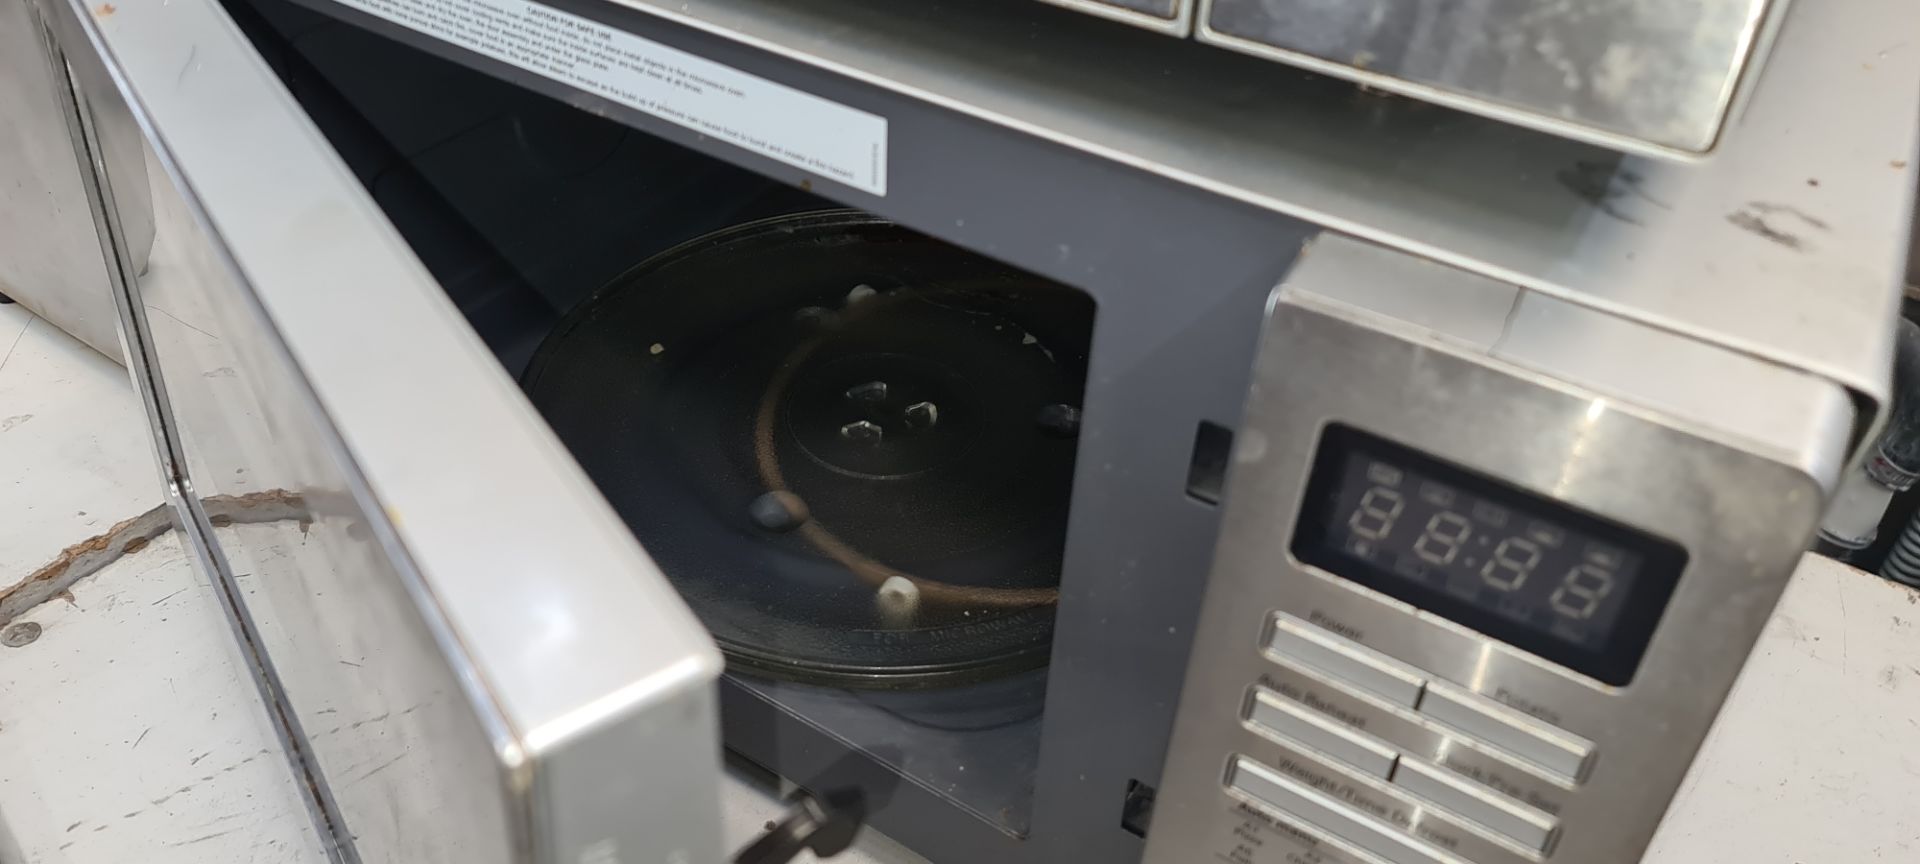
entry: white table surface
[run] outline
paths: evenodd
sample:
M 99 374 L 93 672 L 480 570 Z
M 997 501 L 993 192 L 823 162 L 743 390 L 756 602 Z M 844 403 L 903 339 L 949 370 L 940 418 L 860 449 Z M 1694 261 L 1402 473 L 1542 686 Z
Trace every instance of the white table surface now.
M 215 597 L 169 535 L 72 586 L 72 601 L 54 600 L 22 617 L 43 627 L 40 639 L 20 648 L 0 647 L 0 864 L 320 863 L 325 857 Z M 1847 864 L 1920 860 L 1920 595 L 1817 557 L 1804 562 L 1645 859 L 1654 864 Z M 14 305 L 0 308 L 0 586 L 15 582 L 72 544 L 161 501 L 142 415 L 122 369 Z M 780 811 L 773 789 L 747 772 L 731 771 L 721 803 L 730 844 L 744 844 Z M 871 832 L 854 852 L 834 860 L 854 864 L 916 864 L 922 859 Z

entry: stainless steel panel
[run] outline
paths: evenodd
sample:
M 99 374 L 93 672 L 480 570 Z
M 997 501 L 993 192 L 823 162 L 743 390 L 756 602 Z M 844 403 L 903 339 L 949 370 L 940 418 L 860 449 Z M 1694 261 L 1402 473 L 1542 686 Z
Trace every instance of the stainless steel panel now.
M 1195 0 L 1040 0 L 1045 2 L 1173 35 L 1183 37 L 1189 34 L 1193 17 Z
M 1313 832 L 1330 834 L 1396 864 L 1454 864 L 1438 852 L 1400 835 L 1389 826 L 1379 825 L 1342 803 L 1255 762 L 1242 758 L 1236 760 L 1229 768 L 1228 786 Z
M 1197 35 L 1207 41 L 1552 132 L 1595 139 L 1614 146 L 1706 152 L 1716 143 L 1743 74 L 1759 63 L 1754 54 L 1767 15 L 1785 5 L 1785 0 L 1701 0 L 1681 3 L 1599 0 L 1570 4 L 1515 0 L 1433 3 L 1420 0 L 1203 0 Z
M 1285 613 L 1275 616 L 1271 633 L 1266 643 L 1269 651 L 1281 658 L 1320 671 L 1403 707 L 1412 707 L 1418 703 L 1426 678 L 1403 664 L 1328 633 L 1313 625 Z
M 1314 293 L 1392 320 L 1425 338 L 1440 340 L 1478 351 L 1492 350 L 1506 336 L 1515 305 L 1525 292 L 1518 286 L 1461 270 L 1433 267 L 1429 262 L 1382 246 L 1328 233 L 1316 238 L 1286 277 L 1291 289 Z
M 1549 816 L 1513 802 L 1452 772 L 1414 760 L 1406 760 L 1395 771 L 1393 782 L 1420 797 L 1516 840 L 1530 849 L 1545 853 L 1555 830 L 1555 821 Z
M 1838 381 L 1875 403 L 1885 398 L 1892 341 L 1881 325 L 1896 309 L 1913 184 L 1899 182 L 1920 138 L 1920 52 L 1890 50 L 1887 32 L 1920 32 L 1920 5 L 1898 0 L 1790 4 L 1763 76 L 1711 161 L 1693 165 L 1618 154 L 1396 100 L 1373 100 L 1287 74 L 1251 80 L 1242 57 L 1206 58 L 1178 42 L 1073 25 L 1072 16 L 1021 16 L 1018 4 L 928 0 L 906 14 L 892 0 L 627 0 L 621 7 L 556 0 L 559 5 L 728 59 L 760 75 L 808 80 L 822 95 L 889 116 L 898 137 L 925 112 L 957 112 L 1131 172 L 1144 172 L 1229 200 L 1277 211 L 1506 282 Z M 889 195 L 844 200 L 1058 278 L 1105 282 L 1097 249 L 1076 241 L 1062 260 L 1056 223 L 1033 223 L 1006 209 L 977 208 L 1031 182 L 1002 164 L 981 164 L 982 138 L 960 130 L 933 140 L 896 139 Z M 1109 184 L 1056 189 L 1068 201 L 1105 202 Z M 729 159 L 728 146 L 662 128 L 669 137 Z M 1083 222 L 1107 220 L 1096 203 L 1085 206 Z
M 1559 814 L 1572 783 L 1523 765 L 1520 761 L 1479 744 L 1413 712 L 1341 687 L 1337 683 L 1299 668 L 1277 665 L 1259 675 L 1260 685 L 1397 748 L 1404 755 L 1433 762 L 1545 813 Z
M 1513 306 L 1502 337 L 1492 355 L 1610 395 L 1616 395 L 1695 426 L 1742 439 L 1744 447 L 1791 464 L 1824 482 L 1837 482 L 1845 450 L 1806 449 L 1804 442 L 1848 438 L 1855 413 L 1847 394 L 1825 380 L 1533 292 L 1526 292 Z
M 244 39 L 213 0 L 172 0 L 166 4 L 55 6 L 87 108 L 123 103 L 142 126 L 148 164 L 137 174 L 102 165 L 108 196 L 149 188 L 159 217 L 152 263 L 129 289 L 165 394 L 161 422 L 181 454 L 181 515 L 218 581 L 239 595 L 258 652 L 285 693 L 280 716 L 311 752 L 326 820 L 346 860 L 410 862 L 718 861 L 718 750 L 714 687 L 720 658 L 702 630 Z
M 1398 755 L 1393 749 L 1336 721 L 1264 688 L 1256 688 L 1249 705 L 1247 720 L 1259 731 L 1269 732 L 1300 743 L 1333 757 L 1353 769 L 1382 780 L 1391 776 Z
M 1524 864 L 1532 854 L 1506 838 L 1495 836 L 1388 783 L 1317 762 L 1304 751 L 1289 746 L 1261 742 L 1233 757 L 1215 757 L 1214 764 L 1224 761 L 1248 774 L 1241 782 L 1257 780 L 1242 787 L 1212 792 L 1211 799 L 1232 801 L 1235 792 L 1258 795 L 1254 790 L 1305 786 L 1334 805 L 1298 816 L 1306 817 L 1308 826 L 1317 825 L 1375 854 L 1397 861 L 1404 855 L 1450 862 L 1467 861 L 1477 864 Z M 1221 860 L 1231 846 L 1191 846 L 1180 861 Z M 1283 860 L 1289 844 L 1277 844 L 1254 864 Z M 1218 767 L 1213 770 L 1214 786 L 1221 786 Z M 1238 742 L 1225 743 L 1226 752 L 1233 753 Z M 1232 815 L 1231 805 L 1221 807 L 1221 813 Z M 1149 855 L 1154 847 L 1150 836 Z
M 1475 739 L 1523 757 L 1568 778 L 1581 778 L 1593 752 L 1592 743 L 1513 709 L 1444 682 L 1433 682 L 1421 701 L 1419 712 L 1461 731 Z
M 1590 389 L 1602 395 L 1624 399 L 1719 436 L 1737 438 L 1746 449 L 1798 467 L 1814 478 L 1836 478 L 1844 450 L 1805 446 L 1808 441 L 1844 440 L 1854 433 L 1855 413 L 1849 395 L 1828 380 L 1676 333 L 1478 275 L 1433 266 L 1431 262 L 1348 237 L 1325 235 L 1315 239 L 1287 279 L 1289 290 L 1319 296 L 1362 309 L 1413 339 L 1435 340 L 1499 358 Z
M 1783 462 L 1749 451 L 1739 437 L 1713 435 L 1499 361 L 1382 327 L 1382 318 L 1283 288 L 1268 325 L 1246 421 L 1237 444 L 1221 538 L 1146 860 L 1153 863 L 1187 861 L 1224 847 L 1240 822 L 1219 786 L 1222 752 L 1248 752 L 1239 740 L 1239 696 L 1267 667 L 1237 647 L 1260 632 L 1266 609 L 1277 608 L 1330 627 L 1369 647 L 1593 742 L 1596 754 L 1586 777 L 1565 794 L 1555 861 L 1578 864 L 1630 861 L 1643 849 L 1794 565 L 1822 506 L 1821 482 L 1796 465 L 1825 464 L 1812 457 Z M 1607 686 L 1294 560 L 1287 549 L 1320 427 L 1332 420 L 1415 441 L 1426 452 L 1679 542 L 1691 557 L 1631 684 Z M 1808 452 L 1845 449 L 1843 438 L 1805 440 Z
M 74 100 L 65 73 L 53 64 L 46 33 L 30 0 L 0 0 L 0 119 L 0 214 L 0 291 L 109 357 L 121 359 L 116 312 L 87 197 L 74 156 L 65 106 Z M 139 172 L 138 130 L 124 112 L 106 112 L 99 118 L 102 136 L 112 145 L 106 155 L 121 171 Z M 152 218 L 143 194 L 129 193 L 120 214 L 136 263 L 143 266 L 152 237 Z

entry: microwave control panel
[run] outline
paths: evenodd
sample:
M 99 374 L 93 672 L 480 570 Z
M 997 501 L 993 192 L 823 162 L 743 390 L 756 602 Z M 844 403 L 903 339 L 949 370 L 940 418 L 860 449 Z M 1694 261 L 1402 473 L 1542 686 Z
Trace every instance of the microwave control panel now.
M 1799 558 L 1823 499 L 1821 477 L 1763 449 L 1647 408 L 1622 392 L 1605 393 L 1340 302 L 1282 287 L 1271 305 L 1245 421 L 1235 437 L 1219 540 L 1147 845 L 1147 864 L 1532 864 L 1617 864 L 1638 860 Z

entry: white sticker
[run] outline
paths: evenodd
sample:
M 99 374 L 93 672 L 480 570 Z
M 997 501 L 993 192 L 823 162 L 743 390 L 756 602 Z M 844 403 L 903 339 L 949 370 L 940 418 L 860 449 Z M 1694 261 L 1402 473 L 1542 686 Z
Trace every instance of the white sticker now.
M 822 98 L 590 20 L 526 0 L 336 0 L 345 5 L 452 44 L 578 88 L 706 135 L 876 195 L 886 195 L 888 122 L 885 118 Z

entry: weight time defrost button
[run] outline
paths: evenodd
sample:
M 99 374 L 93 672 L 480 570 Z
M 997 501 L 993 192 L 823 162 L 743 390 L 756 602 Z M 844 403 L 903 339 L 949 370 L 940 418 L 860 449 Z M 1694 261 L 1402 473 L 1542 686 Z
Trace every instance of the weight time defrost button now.
M 1425 680 L 1392 660 L 1290 615 L 1281 612 L 1275 616 L 1268 648 L 1283 657 L 1359 687 L 1403 707 L 1412 708 L 1419 700 Z
M 1308 829 L 1335 836 L 1395 864 L 1458 864 L 1459 858 L 1442 854 L 1415 838 L 1377 823 L 1347 805 L 1249 759 L 1238 757 L 1232 765 L 1227 785 Z

